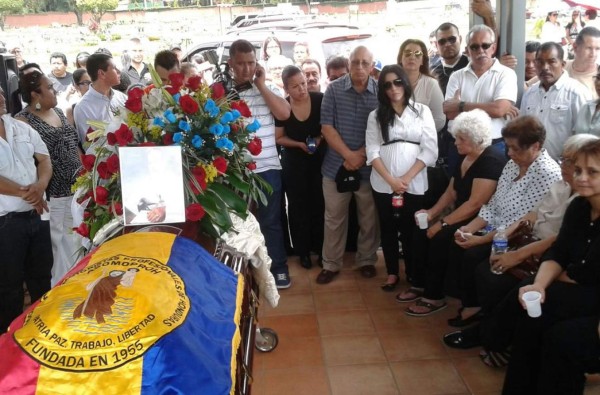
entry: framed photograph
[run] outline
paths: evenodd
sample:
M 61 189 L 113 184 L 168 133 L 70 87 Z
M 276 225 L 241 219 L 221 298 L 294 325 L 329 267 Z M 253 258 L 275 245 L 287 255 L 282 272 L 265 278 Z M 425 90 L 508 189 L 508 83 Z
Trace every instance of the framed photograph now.
M 126 226 L 185 222 L 185 206 L 182 161 L 181 146 L 161 146 L 159 147 L 119 147 L 119 154 L 122 195 L 124 211 L 124 221 Z

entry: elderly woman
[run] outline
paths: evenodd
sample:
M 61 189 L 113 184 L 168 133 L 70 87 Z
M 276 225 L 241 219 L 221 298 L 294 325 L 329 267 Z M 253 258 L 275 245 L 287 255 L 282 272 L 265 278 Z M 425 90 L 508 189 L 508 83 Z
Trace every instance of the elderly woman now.
M 599 139 L 589 134 L 571 136 L 565 143 L 561 159 L 561 168 L 562 180 L 556 182 L 538 205 L 534 209 L 519 220 L 514 222 L 507 230 L 509 237 L 516 229 L 521 221 L 529 221 L 533 224 L 532 235 L 538 240 L 513 251 L 483 259 L 476 270 L 476 283 L 485 326 L 492 311 L 511 289 L 517 285 L 523 276 L 514 276 L 508 271 L 532 256 L 539 258 L 554 242 L 559 231 L 566 208 L 576 196 L 573 186 L 574 157 L 578 149 L 590 141 Z M 464 330 L 451 333 L 444 337 L 444 341 L 449 347 L 464 348 L 474 347 L 481 344 L 480 326 L 473 326 Z M 484 363 L 493 367 L 500 367 L 506 364 L 509 352 L 500 352 L 482 351 L 480 355 Z
M 53 169 L 53 174 L 47 189 L 48 204 L 50 211 L 50 227 L 54 261 L 52 272 L 52 285 L 56 284 L 72 266 L 76 262 L 77 238 L 73 231 L 73 220 L 71 214 L 71 203 L 73 195 L 71 188 L 81 167 L 78 146 L 78 138 L 76 130 L 68 122 L 62 111 L 56 107 L 57 103 L 56 95 L 51 82 L 47 77 L 37 70 L 22 76 L 20 83 L 20 91 L 23 99 L 28 106 L 14 117 L 27 123 L 38 132 L 48 149 Z
M 574 127 L 575 133 L 589 133 L 600 137 L 600 99 L 598 99 L 587 103 L 578 113 L 576 123 Z M 600 66 L 598 66 L 597 73 L 594 79 L 596 93 L 600 98 Z
M 323 233 L 324 205 L 322 187 L 321 167 L 324 150 L 320 124 L 320 111 L 323 94 L 319 92 L 308 92 L 306 79 L 301 69 L 295 66 L 288 66 L 283 69 L 282 76 L 283 84 L 291 106 L 291 114 L 287 120 L 275 120 L 276 143 L 282 147 L 281 154 L 282 174 L 288 200 L 288 212 L 290 224 L 290 229 L 294 250 L 299 256 L 301 265 L 308 270 L 313 265 L 310 256 L 310 250 L 321 252 L 322 248 Z
M 499 318 L 490 324 L 490 331 L 486 336 L 497 348 L 512 343 L 512 355 L 504 382 L 503 394 L 581 394 L 584 380 L 580 371 L 578 377 L 568 377 L 572 380 L 564 380 L 565 376 L 576 375 L 577 371 L 570 370 L 566 360 L 560 360 L 556 366 L 547 366 L 551 361 L 542 361 L 541 355 L 547 353 L 546 347 L 553 347 L 552 343 L 543 344 L 547 334 L 551 334 L 554 328 L 572 320 L 594 317 L 591 328 L 588 321 L 586 332 L 581 333 L 583 326 L 574 331 L 562 334 L 568 336 L 560 340 L 573 343 L 573 347 L 570 351 L 576 353 L 598 353 L 597 340 L 589 331 L 597 330 L 600 305 L 600 141 L 596 140 L 586 144 L 575 154 L 574 177 L 574 188 L 580 196 L 576 197 L 567 208 L 556 241 L 542 257 L 540 269 L 534 279 L 528 279 L 531 284 L 514 289 L 504 299 L 494 315 Z M 542 314 L 540 318 L 530 318 L 524 310 L 523 294 L 529 291 L 541 292 Z M 585 339 L 591 340 L 589 344 L 576 344 Z M 539 377 L 541 363 L 543 377 Z
M 413 316 L 426 316 L 447 307 L 444 298 L 444 278 L 451 254 L 450 250 L 461 251 L 454 243 L 454 231 L 471 221 L 477 214 L 483 204 L 487 203 L 493 194 L 506 160 L 502 154 L 491 148 L 491 119 L 483 110 L 476 109 L 459 115 L 453 124 L 451 130 L 458 151 L 464 158 L 461 164 L 456 170 L 446 190 L 434 206 L 428 210 L 423 210 L 427 215 L 430 225 L 427 231 L 427 235 L 430 241 L 425 289 L 412 288 L 397 297 L 398 302 L 407 302 L 417 299 L 416 303 L 405 310 L 406 314 Z M 452 207 L 456 208 L 442 219 L 442 214 Z
M 424 208 L 423 196 L 428 187 L 426 167 L 434 164 L 437 157 L 437 136 L 433 119 L 429 108 L 412 100 L 413 91 L 405 71 L 398 65 L 388 65 L 383 68 L 378 81 L 378 108 L 369 114 L 366 133 L 366 144 L 367 164 L 372 165 L 371 180 L 375 203 L 378 210 L 381 232 L 381 242 L 388 275 L 387 281 L 381 287 L 386 291 L 393 291 L 399 280 L 399 255 L 398 232 L 401 233 L 407 280 L 419 288 L 423 282 L 423 268 L 416 265 L 414 255 L 415 243 L 412 236 L 421 237 L 415 230 L 414 213 Z M 404 205 L 394 204 L 394 199 L 402 199 Z
M 459 228 L 455 235 L 455 243 L 465 250 L 460 263 L 461 281 L 461 298 L 462 306 L 457 317 L 448 321 L 450 326 L 463 327 L 480 319 L 480 305 L 476 289 L 475 274 L 475 267 L 490 255 L 492 241 L 496 231 L 492 230 L 483 235 L 475 235 L 490 225 L 495 229 L 509 226 L 533 209 L 548 192 L 552 184 L 560 180 L 561 171 L 559 166 L 542 147 L 546 136 L 546 131 L 543 125 L 535 116 L 521 116 L 507 123 L 502 132 L 510 160 L 503 169 L 496 191 L 488 203 L 482 207 L 477 217 L 466 225 Z

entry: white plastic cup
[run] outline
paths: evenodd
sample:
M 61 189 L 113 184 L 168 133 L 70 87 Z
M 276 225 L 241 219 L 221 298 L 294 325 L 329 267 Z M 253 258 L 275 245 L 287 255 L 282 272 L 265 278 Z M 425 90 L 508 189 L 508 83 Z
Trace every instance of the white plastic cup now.
M 428 227 L 428 214 L 425 212 L 419 212 L 421 213 L 416 213 L 415 215 L 417 222 L 418 225 L 420 229 L 427 229 Z
M 522 298 L 525 303 L 528 314 L 530 317 L 535 318 L 540 317 L 542 313 L 541 308 L 541 293 L 537 291 L 529 291 L 522 294 Z

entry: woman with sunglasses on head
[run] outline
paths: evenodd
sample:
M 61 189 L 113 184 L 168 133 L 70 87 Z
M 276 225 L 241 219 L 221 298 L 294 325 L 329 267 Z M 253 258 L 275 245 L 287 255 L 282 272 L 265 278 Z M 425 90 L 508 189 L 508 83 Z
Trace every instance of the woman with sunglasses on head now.
M 74 108 L 77 103 L 89 89 L 91 83 L 91 79 L 88 74 L 86 69 L 81 68 L 73 71 L 73 78 L 72 89 L 68 93 L 66 97 L 68 102 L 68 106 L 65 111 L 68 120 L 70 124 L 74 126 L 74 122 L 73 113 Z
M 62 111 L 56 107 L 57 103 L 56 93 L 49 78 L 38 71 L 34 71 L 22 76 L 19 82 L 19 88 L 23 99 L 28 105 L 14 117 L 28 124 L 38 132 L 48 149 L 53 169 L 53 174 L 46 191 L 50 213 L 50 228 L 54 262 L 52 270 L 52 285 L 57 283 L 75 263 L 78 244 L 78 237 L 73 231 L 73 219 L 71 213 L 71 203 L 73 196 L 71 188 L 81 167 L 78 144 L 78 136 L 74 127 L 70 125 Z
M 547 42 L 555 42 L 561 45 L 566 45 L 567 41 L 565 37 L 565 30 L 558 21 L 558 10 L 547 12 L 547 16 L 544 25 L 543 23 L 540 39 L 542 43 Z
M 419 249 L 419 240 L 423 238 L 415 230 L 415 212 L 423 209 L 424 194 L 428 187 L 426 167 L 434 165 L 437 158 L 437 136 L 434 120 L 428 107 L 413 100 L 413 91 L 406 72 L 398 65 L 388 65 L 382 69 L 378 83 L 378 108 L 370 113 L 366 133 L 366 144 L 367 164 L 372 166 L 371 179 L 375 203 L 378 210 L 381 232 L 381 240 L 388 276 L 381 288 L 385 291 L 393 291 L 399 282 L 399 255 L 398 232 L 400 232 L 404 255 L 406 277 L 416 287 L 422 287 L 423 278 L 422 267 L 417 267 L 415 254 Z
M 565 30 L 565 36 L 568 43 L 568 47 L 567 51 L 568 55 L 568 59 L 574 59 L 574 50 L 573 45 L 575 42 L 578 34 L 586 25 L 582 19 L 580 10 L 576 8 L 572 12 L 572 20 L 566 25 Z

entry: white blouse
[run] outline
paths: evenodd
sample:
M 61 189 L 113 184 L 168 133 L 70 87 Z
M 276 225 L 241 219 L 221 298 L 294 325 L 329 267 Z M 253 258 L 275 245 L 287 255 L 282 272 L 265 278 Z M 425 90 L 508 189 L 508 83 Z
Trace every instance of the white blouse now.
M 416 113 L 407 106 L 401 116 L 396 115 L 393 123 L 389 129 L 389 141 L 401 139 L 420 143 L 416 144 L 404 142 L 398 142 L 383 146 L 384 142 L 375 109 L 369 115 L 366 133 L 366 144 L 367 164 L 371 165 L 376 158 L 381 158 L 386 168 L 393 177 L 401 177 L 410 169 L 417 160 L 421 160 L 426 166 L 412 180 L 408 187 L 407 192 L 416 195 L 423 195 L 428 188 L 427 172 L 426 167 L 434 165 L 438 156 L 437 134 L 432 114 L 429 108 L 422 104 L 411 101 L 411 105 L 415 107 Z M 393 193 L 392 188 L 374 168 L 370 178 L 372 187 L 377 193 Z
M 435 124 L 436 130 L 439 131 L 443 128 L 446 122 L 446 117 L 443 111 L 443 106 L 444 96 L 439 85 L 438 81 L 434 78 L 422 74 L 415 87 L 413 95 L 416 102 L 428 106 L 432 113 Z

